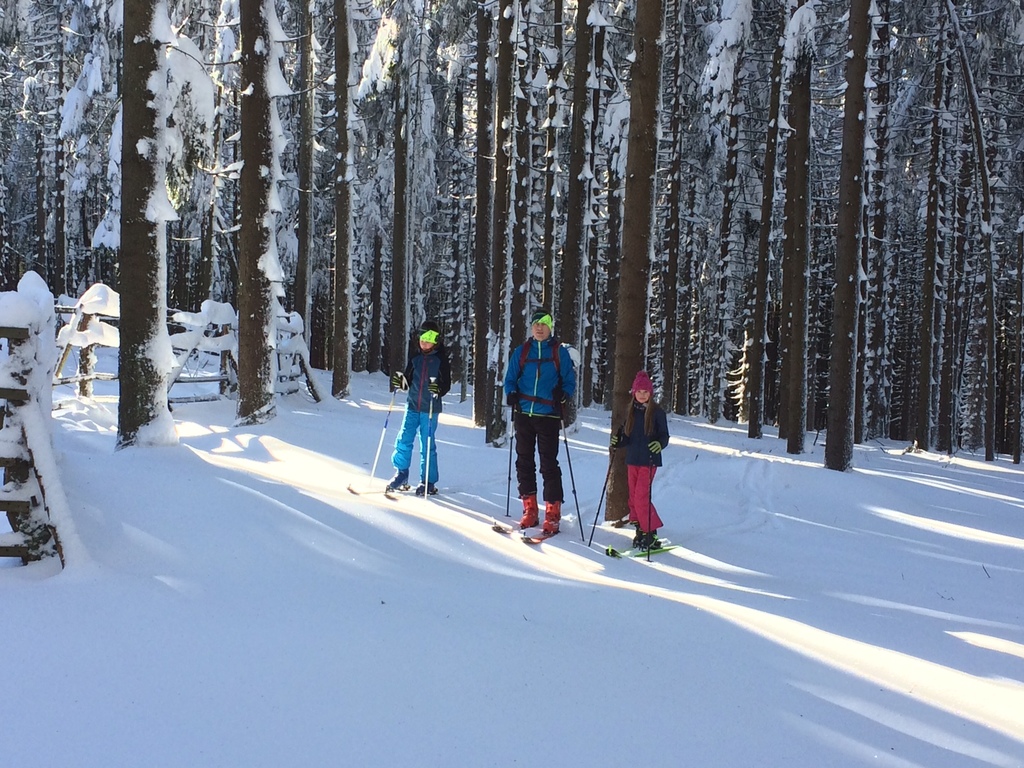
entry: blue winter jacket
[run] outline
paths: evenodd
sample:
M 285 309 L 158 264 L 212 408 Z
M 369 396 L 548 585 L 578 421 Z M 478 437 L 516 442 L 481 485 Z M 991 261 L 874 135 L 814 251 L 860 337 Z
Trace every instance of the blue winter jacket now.
M 440 413 L 442 409 L 441 397 L 450 391 L 451 381 L 450 364 L 443 344 L 437 346 L 430 352 L 425 354 L 420 350 L 417 344 L 411 354 L 404 374 L 409 386 L 407 398 L 407 405 L 410 410 L 426 413 L 431 412 L 431 401 L 433 400 L 432 409 L 434 413 Z M 439 389 L 438 395 L 435 399 L 429 390 L 430 378 L 435 379 Z
M 575 395 L 576 378 L 572 360 L 567 349 L 552 337 L 542 342 L 531 339 L 526 344 L 528 349 L 525 363 L 521 365 L 523 345 L 515 347 L 511 353 L 504 381 L 504 391 L 507 396 L 515 391 L 519 396 L 518 408 L 525 414 L 543 416 L 561 416 L 560 404 L 563 397 L 570 399 Z M 554 360 L 554 354 L 559 356 L 557 369 Z
M 666 413 L 663 409 L 650 402 L 649 407 L 655 407 L 653 418 L 653 434 L 649 435 L 645 434 L 645 422 L 646 408 L 634 400 L 632 406 L 634 410 L 633 417 L 633 427 L 630 433 L 622 435 L 618 445 L 626 447 L 626 465 L 662 467 L 662 459 L 661 452 L 652 453 L 648 447 L 649 443 L 656 440 L 660 443 L 662 449 L 666 448 L 669 442 L 669 436 Z

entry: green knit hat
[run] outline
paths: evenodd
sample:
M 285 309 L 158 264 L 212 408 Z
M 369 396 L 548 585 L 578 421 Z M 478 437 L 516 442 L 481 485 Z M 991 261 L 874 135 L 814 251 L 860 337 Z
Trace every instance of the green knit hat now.
M 550 313 L 544 308 L 533 313 L 531 320 L 531 325 L 540 323 L 548 326 L 553 332 L 553 319 Z
M 417 332 L 419 341 L 435 345 L 439 344 L 441 337 L 441 328 L 435 321 L 427 319 L 421 324 Z

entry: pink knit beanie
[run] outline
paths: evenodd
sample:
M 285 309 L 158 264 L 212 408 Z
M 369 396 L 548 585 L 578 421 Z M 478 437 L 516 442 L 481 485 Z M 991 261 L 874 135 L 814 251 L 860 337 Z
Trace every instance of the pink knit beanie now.
M 640 370 L 635 377 L 630 392 L 635 394 L 639 389 L 653 393 L 653 383 L 647 372 Z

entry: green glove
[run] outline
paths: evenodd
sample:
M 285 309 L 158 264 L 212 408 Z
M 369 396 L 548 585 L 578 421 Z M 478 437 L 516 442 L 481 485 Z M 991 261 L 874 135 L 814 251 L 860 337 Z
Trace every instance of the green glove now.
M 614 448 L 619 444 L 620 440 L 620 436 L 617 434 L 613 434 L 610 441 L 610 447 Z
M 648 445 L 649 451 L 653 454 L 659 454 L 663 448 L 658 440 L 653 440 Z
M 439 395 L 439 386 L 436 380 L 432 379 L 428 385 L 428 390 L 435 396 Z
M 405 390 L 409 387 L 403 372 L 395 372 L 391 378 L 391 384 L 392 390 Z

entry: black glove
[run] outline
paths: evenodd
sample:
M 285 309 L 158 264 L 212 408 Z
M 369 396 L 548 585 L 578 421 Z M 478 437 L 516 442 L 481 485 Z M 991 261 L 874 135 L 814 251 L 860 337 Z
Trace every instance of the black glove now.
M 431 379 L 428 385 L 428 390 L 435 396 L 439 396 L 440 392 L 439 393 L 440 388 L 436 380 Z
M 400 390 L 404 391 L 408 389 L 408 383 L 403 372 L 396 372 L 391 377 L 390 381 L 392 389 Z
M 660 454 L 662 447 L 659 441 L 655 440 L 648 444 L 649 451 L 653 454 Z
M 516 408 L 519 402 L 519 393 L 515 391 L 506 394 L 506 404 L 511 407 Z
M 621 438 L 620 434 L 616 433 L 617 434 L 613 434 L 610 440 L 610 445 L 612 448 L 616 448 L 620 442 Z

